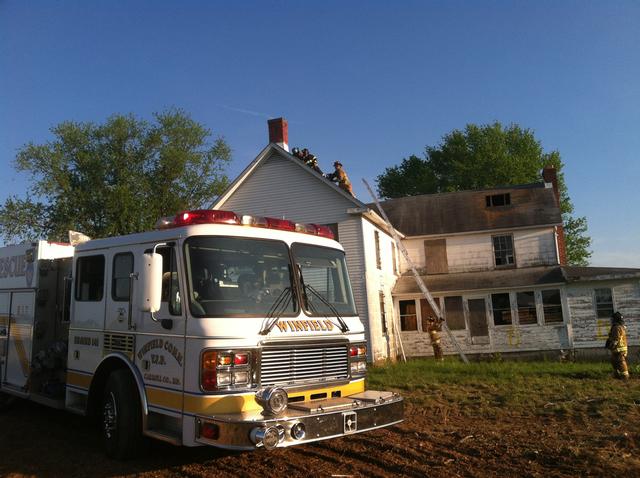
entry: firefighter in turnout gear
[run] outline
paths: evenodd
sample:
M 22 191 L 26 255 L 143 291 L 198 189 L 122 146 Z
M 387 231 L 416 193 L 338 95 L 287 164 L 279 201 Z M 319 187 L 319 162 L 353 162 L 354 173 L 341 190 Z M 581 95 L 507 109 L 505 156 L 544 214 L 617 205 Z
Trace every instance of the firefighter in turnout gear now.
M 615 312 L 611 319 L 612 323 L 608 338 L 605 346 L 611 351 L 611 360 L 614 371 L 614 377 L 625 380 L 629 378 L 629 374 L 626 359 L 628 350 L 627 345 L 627 339 L 626 328 L 624 324 L 624 316 L 619 312 Z
M 355 197 L 352 190 L 352 186 L 350 181 L 345 171 L 344 171 L 342 163 L 335 161 L 334 164 L 335 171 L 332 173 L 327 175 L 326 178 L 333 182 L 337 182 L 339 187 L 351 195 Z
M 444 360 L 442 347 L 440 333 L 442 329 L 442 324 L 444 319 L 431 316 L 427 320 L 427 330 L 429 334 L 434 353 L 434 357 L 436 361 L 442 361 Z

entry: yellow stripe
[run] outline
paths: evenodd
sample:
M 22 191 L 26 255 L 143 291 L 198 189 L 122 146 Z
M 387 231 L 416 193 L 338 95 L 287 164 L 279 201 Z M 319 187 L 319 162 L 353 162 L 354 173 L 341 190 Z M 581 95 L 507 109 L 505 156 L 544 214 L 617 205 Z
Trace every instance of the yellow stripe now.
M 22 340 L 24 337 L 20 335 L 16 334 L 15 335 L 12 330 L 11 337 L 13 340 L 15 349 L 17 353 L 21 366 L 24 377 L 27 378 L 29 375 L 29 362 L 25 348 Z
M 80 374 L 72 371 L 67 371 L 66 383 L 74 386 L 88 390 L 90 386 L 93 376 L 91 375 Z
M 145 387 L 147 397 L 147 401 L 150 406 L 158 406 L 164 408 L 174 409 L 181 412 L 182 406 L 182 391 L 177 391 L 173 392 L 168 390 L 164 390 L 147 387 Z
M 8 326 L 9 322 L 9 316 L 3 316 L 5 315 L 1 316 L 0 317 L 0 326 Z
M 259 410 L 261 409 L 260 405 L 256 402 L 253 393 L 237 396 L 201 396 L 185 395 L 185 412 L 196 415 L 211 415 L 227 413 L 235 413 Z M 315 394 L 326 393 L 330 399 L 332 392 L 339 391 L 343 397 L 364 391 L 364 380 L 360 380 L 343 386 L 321 388 L 292 393 L 289 398 L 304 396 L 304 401 L 310 400 L 310 396 Z

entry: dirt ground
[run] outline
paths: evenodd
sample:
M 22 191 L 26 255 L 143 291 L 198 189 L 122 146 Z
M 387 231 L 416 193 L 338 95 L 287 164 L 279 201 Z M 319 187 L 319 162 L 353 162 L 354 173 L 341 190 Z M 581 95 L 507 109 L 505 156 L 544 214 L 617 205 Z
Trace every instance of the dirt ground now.
M 391 476 L 434 477 L 545 476 L 640 476 L 640 413 L 631 411 L 623 421 L 599 416 L 518 416 L 505 411 L 496 417 L 471 418 L 453 408 L 423 409 L 412 400 L 405 405 L 405 423 L 391 428 L 314 444 L 269 452 L 232 453 L 209 448 L 180 448 L 153 441 L 138 459 L 122 463 L 109 460 L 103 454 L 98 433 L 86 419 L 61 411 L 54 411 L 32 403 L 19 403 L 11 411 L 0 414 L 0 477 L 40 476 L 85 477 L 141 476 L 146 477 L 199 476 L 353 476 L 364 477 Z

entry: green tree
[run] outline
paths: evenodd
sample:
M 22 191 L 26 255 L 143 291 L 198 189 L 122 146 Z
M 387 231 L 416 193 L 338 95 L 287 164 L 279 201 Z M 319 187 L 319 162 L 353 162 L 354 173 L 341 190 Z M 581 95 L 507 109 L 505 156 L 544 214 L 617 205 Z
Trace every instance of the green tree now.
M 558 151 L 545 152 L 531 130 L 513 124 L 505 127 L 498 122 L 485 125 L 468 124 L 464 130 L 454 130 L 445 135 L 438 146 L 427 146 L 423 158 L 413 155 L 403 160 L 399 165 L 388 168 L 377 178 L 378 193 L 383 199 L 415 195 L 465 190 L 482 189 L 541 181 L 540 173 L 544 166 L 553 165 L 557 171 L 561 210 L 565 231 L 568 262 L 574 265 L 586 265 L 591 255 L 589 248 L 592 240 L 587 236 L 587 223 L 584 217 L 573 217 L 573 206 L 569 197 L 562 170 L 563 164 Z
M 231 150 L 222 137 L 213 138 L 211 131 L 195 121 L 183 110 L 171 109 L 153 115 L 153 121 L 148 121 L 129 115 L 113 115 L 102 124 L 64 122 L 52 128 L 53 139 L 43 144 L 29 143 L 20 149 L 15 160 L 16 170 L 29 174 L 30 186 L 26 197 L 9 197 L 0 209 L 1 234 L 6 241 L 42 238 L 65 241 L 69 229 L 80 231 L 92 237 L 104 237 L 150 230 L 160 217 L 174 214 L 183 209 L 205 207 L 228 186 L 228 179 L 224 172 L 231 158 Z

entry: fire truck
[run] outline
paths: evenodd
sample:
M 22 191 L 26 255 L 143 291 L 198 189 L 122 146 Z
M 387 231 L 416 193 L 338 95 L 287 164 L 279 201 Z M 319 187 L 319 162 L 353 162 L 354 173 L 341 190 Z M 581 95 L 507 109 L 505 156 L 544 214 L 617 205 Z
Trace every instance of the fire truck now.
M 160 220 L 155 230 L 118 237 L 82 241 L 73 245 L 40 241 L 0 248 L 0 407 L 18 397 L 95 418 L 100 425 L 107 455 L 121 460 L 135 454 L 143 435 L 185 446 L 210 445 L 233 450 L 273 449 L 363 432 L 402 422 L 404 400 L 394 392 L 365 390 L 367 354 L 363 325 L 358 317 L 347 272 L 344 252 L 329 227 L 216 210 L 193 210 Z

